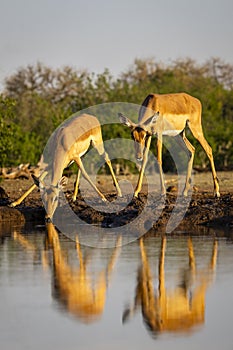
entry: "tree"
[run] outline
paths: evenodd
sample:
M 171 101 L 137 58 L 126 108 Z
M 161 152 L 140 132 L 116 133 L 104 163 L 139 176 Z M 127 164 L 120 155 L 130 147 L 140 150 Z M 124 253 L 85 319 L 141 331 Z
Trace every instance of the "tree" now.
M 225 63 L 220 58 L 212 58 L 203 64 L 198 64 L 195 60 L 188 58 L 176 60 L 166 65 L 151 58 L 143 60 L 137 58 L 131 66 L 117 77 L 113 77 L 107 69 L 99 74 L 90 73 L 86 70 L 80 70 L 67 66 L 57 69 L 47 67 L 40 63 L 21 68 L 14 74 L 6 79 L 4 95 L 1 104 L 1 154 L 2 162 L 11 164 L 15 162 L 37 162 L 49 137 L 56 127 L 65 119 L 69 117 L 74 113 L 84 109 L 88 111 L 88 107 L 109 102 L 128 102 L 140 105 L 149 93 L 161 93 L 186 92 L 200 99 L 203 107 L 202 116 L 202 122 L 205 135 L 213 149 L 217 169 L 228 167 L 232 167 L 233 159 L 232 151 L 233 117 L 233 65 Z M 119 137 L 130 137 L 128 130 L 117 124 L 103 126 L 103 133 L 104 139 Z M 201 148 L 192 135 L 187 135 L 196 148 L 195 166 L 208 167 L 208 160 Z M 164 164 L 167 170 L 173 168 L 165 149 L 164 157 L 168 160 Z M 117 107 L 108 115 L 118 115 Z M 93 107 L 89 110 L 94 111 Z
M 13 100 L 9 98 L 4 98 L 1 94 L 0 96 L 0 167 L 5 167 L 3 166 L 9 165 L 9 157 L 12 152 L 13 152 L 14 146 L 14 137 L 15 125 L 11 123 L 12 118 L 14 114 L 14 110 L 15 104 Z

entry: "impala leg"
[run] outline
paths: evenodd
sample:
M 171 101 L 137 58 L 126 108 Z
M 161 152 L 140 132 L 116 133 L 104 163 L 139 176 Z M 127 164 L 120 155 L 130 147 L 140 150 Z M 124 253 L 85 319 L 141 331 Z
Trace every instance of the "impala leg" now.
M 191 181 L 192 170 L 194 157 L 195 152 L 195 148 L 194 147 L 189 141 L 186 137 L 184 132 L 183 131 L 182 140 L 180 136 L 179 135 L 177 140 L 178 140 L 182 148 L 187 152 L 188 149 L 189 155 L 189 159 L 188 163 L 186 179 L 185 186 L 183 192 L 183 196 L 185 196 L 185 198 L 188 194 L 188 190 L 190 189 Z
M 14 207 L 20 204 L 34 189 L 38 187 L 38 184 L 34 183 L 20 198 L 10 204 L 10 207 Z M 39 178 L 39 180 L 43 180 L 46 175 L 47 175 L 47 171 L 45 171 Z
M 161 190 L 161 194 L 163 197 L 166 193 L 166 189 L 164 179 L 162 165 L 162 138 L 160 137 L 158 137 L 157 144 L 157 159 L 159 170 L 160 180 Z
M 33 184 L 22 196 L 10 204 L 10 207 L 14 207 L 20 204 L 36 187 L 37 189 L 37 185 L 35 184 Z
M 104 157 L 105 160 L 110 170 L 111 175 L 119 197 L 122 197 L 121 189 L 120 188 L 117 180 L 114 173 L 111 162 L 107 153 L 104 149 L 103 143 L 95 143 L 93 142 L 94 147 L 95 147 L 98 152 L 100 156 Z
M 200 143 L 207 155 L 209 159 L 211 167 L 212 174 L 214 185 L 214 194 L 216 197 L 220 197 L 219 186 L 218 180 L 215 168 L 213 155 L 212 153 L 212 149 L 204 137 L 203 133 L 202 135 L 198 135 L 197 139 Z
M 105 155 L 104 157 L 107 164 L 110 170 L 113 181 L 115 186 L 117 190 L 118 196 L 121 197 L 122 197 L 121 189 L 120 188 L 114 173 L 111 162 L 109 158 L 107 153 L 105 151 Z
M 189 127 L 194 136 L 199 142 L 204 150 L 206 154 L 209 159 L 211 167 L 212 174 L 214 186 L 214 194 L 216 197 L 220 197 L 219 189 L 219 185 L 217 176 L 215 168 L 213 155 L 211 146 L 208 143 L 205 138 L 201 127 L 199 126 L 195 126 L 190 123 L 189 122 Z
M 143 157 L 143 159 L 141 167 L 139 174 L 139 176 L 136 188 L 134 194 L 135 197 L 138 197 L 138 193 L 141 191 L 143 178 L 144 173 L 148 158 L 148 153 L 150 148 L 151 140 L 151 136 L 149 136 L 146 143 L 144 152 Z
M 74 202 L 76 201 L 79 187 L 80 180 L 81 174 L 80 168 L 78 168 L 78 172 L 76 178 L 74 191 L 72 199 L 73 199 L 73 203 Z
M 103 195 L 92 181 L 86 171 L 80 158 L 78 157 L 79 158 L 75 158 L 75 162 L 76 162 L 81 172 L 84 177 L 89 183 L 98 194 L 101 198 L 103 201 L 107 201 L 107 200 L 104 195 Z

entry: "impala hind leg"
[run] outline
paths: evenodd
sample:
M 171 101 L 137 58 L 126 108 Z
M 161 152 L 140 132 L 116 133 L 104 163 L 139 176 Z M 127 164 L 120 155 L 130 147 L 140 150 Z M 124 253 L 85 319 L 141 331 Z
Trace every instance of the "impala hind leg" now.
M 87 173 L 80 158 L 81 157 L 78 157 L 74 159 L 80 170 L 85 179 L 86 179 L 93 188 L 101 198 L 102 200 L 106 202 L 107 200 L 104 195 L 103 195 L 92 181 L 88 174 Z
M 209 159 L 211 167 L 212 174 L 214 186 L 214 194 L 216 197 L 220 197 L 219 186 L 218 180 L 215 168 L 213 155 L 212 153 L 212 149 L 202 134 L 202 137 L 199 139 L 198 140 L 202 146 L 206 153 Z
M 107 164 L 110 170 L 113 181 L 115 186 L 117 190 L 118 196 L 121 197 L 122 197 L 121 189 L 120 188 L 117 180 L 115 176 L 115 174 L 113 170 L 112 165 L 107 153 L 105 151 L 105 155 L 104 157 Z
M 112 166 L 111 162 L 107 153 L 104 148 L 103 144 L 101 143 L 97 144 L 94 144 L 94 146 L 98 152 L 100 156 L 104 157 L 105 161 L 107 164 L 109 168 L 113 181 L 113 182 L 115 186 L 119 197 L 122 197 L 121 189 L 120 188 L 114 172 Z
M 216 173 L 214 161 L 212 149 L 210 145 L 208 143 L 205 138 L 202 130 L 197 130 L 190 125 L 189 126 L 190 130 L 192 131 L 193 135 L 199 142 L 204 150 L 206 154 L 209 159 L 211 167 L 212 174 L 214 186 L 214 194 L 216 197 L 220 197 L 219 186 L 217 175 Z
M 72 198 L 73 202 L 75 202 L 76 201 L 79 187 L 81 172 L 80 168 L 78 168 L 78 172 L 76 178 L 75 184 L 74 191 Z

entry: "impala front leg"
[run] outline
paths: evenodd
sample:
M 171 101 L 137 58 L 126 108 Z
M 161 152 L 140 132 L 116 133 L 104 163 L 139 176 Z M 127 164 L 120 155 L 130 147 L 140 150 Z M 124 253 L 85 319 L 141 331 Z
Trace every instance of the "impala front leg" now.
M 158 136 L 157 145 L 157 159 L 159 170 L 160 178 L 161 190 L 161 194 L 162 196 L 166 195 L 166 189 L 163 175 L 162 162 L 162 137 L 160 136 Z
M 10 204 L 10 207 L 14 207 L 19 205 L 35 188 L 39 187 L 39 181 L 43 180 L 47 174 L 49 172 L 45 171 L 44 171 L 40 177 L 39 178 L 38 184 L 37 182 L 32 185 L 21 197 Z
M 134 194 L 135 197 L 138 197 L 138 193 L 141 191 L 143 178 L 144 173 L 146 165 L 148 158 L 148 154 L 150 147 L 151 141 L 151 137 L 150 135 L 147 139 L 143 156 L 143 159 L 141 167 L 139 174 L 139 176 L 136 188 Z

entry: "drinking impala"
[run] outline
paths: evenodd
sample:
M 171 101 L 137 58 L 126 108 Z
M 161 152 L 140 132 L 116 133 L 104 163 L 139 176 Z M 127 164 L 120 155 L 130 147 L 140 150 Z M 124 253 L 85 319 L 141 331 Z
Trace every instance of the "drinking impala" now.
M 44 153 L 41 158 L 40 162 L 41 174 L 38 178 L 34 177 L 35 184 L 31 186 L 27 192 L 17 200 L 10 205 L 13 207 L 20 204 L 32 191 L 36 186 L 41 185 L 43 201 L 46 207 L 46 218 L 51 220 L 57 207 L 59 194 L 60 191 L 66 183 L 66 179 L 63 175 L 63 170 L 73 162 L 77 164 L 79 170 L 76 182 L 73 200 L 75 200 L 77 195 L 79 178 L 80 172 L 102 199 L 103 201 L 107 201 L 105 197 L 94 184 L 84 168 L 81 158 L 88 150 L 91 143 L 101 156 L 103 156 L 110 170 L 118 195 L 121 196 L 121 191 L 117 181 L 109 158 L 104 148 L 100 124 L 97 118 L 88 114 L 82 114 L 66 121 L 57 129 L 51 137 Z M 47 181 L 44 181 L 45 177 Z

